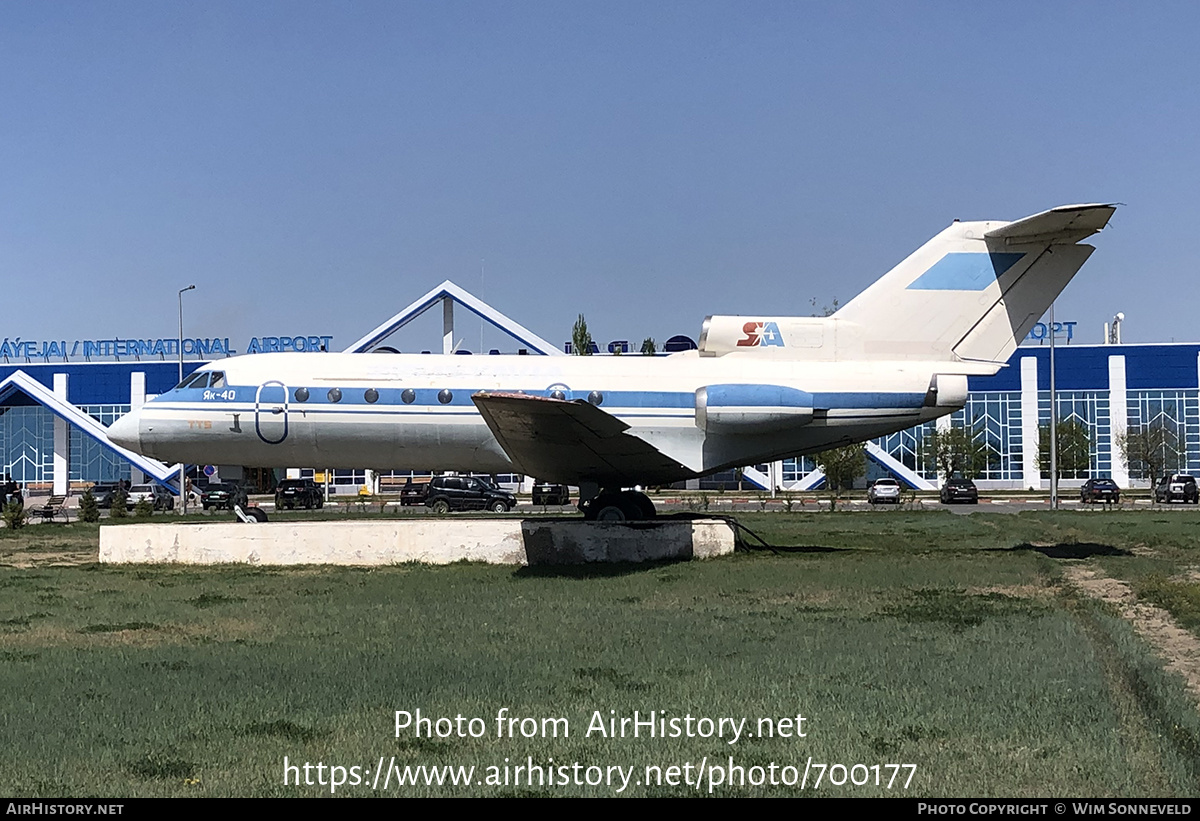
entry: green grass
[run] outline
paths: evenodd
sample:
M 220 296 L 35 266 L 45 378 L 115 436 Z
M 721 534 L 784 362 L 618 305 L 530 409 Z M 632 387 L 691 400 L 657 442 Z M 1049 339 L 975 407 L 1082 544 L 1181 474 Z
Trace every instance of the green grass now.
M 1191 796 L 1200 791 L 1200 712 L 1125 621 L 1062 585 L 1061 564 L 1087 558 L 1116 575 L 1174 591 L 1193 558 L 1184 518 L 1145 513 L 973 515 L 897 512 L 738 516 L 779 549 L 703 562 L 573 568 L 405 565 L 378 569 L 124 566 L 0 568 L 0 793 L 24 796 L 319 795 L 329 787 L 284 785 L 283 761 L 375 769 L 380 756 L 404 764 L 499 766 L 524 762 L 636 767 L 717 761 L 746 767 L 814 763 L 918 765 L 909 790 L 822 785 L 817 795 L 997 796 Z M 633 711 L 749 719 L 805 716 L 805 738 L 607 738 L 584 735 L 594 713 L 631 717 Z M 395 710 L 429 717 L 479 717 L 487 728 L 483 738 L 395 736 Z M 610 787 L 501 785 L 389 789 L 391 795 L 612 795 Z M 502 707 L 513 717 L 567 718 L 567 738 L 496 738 L 495 718 Z M 26 557 L 81 547 L 96 531 L 70 525 L 35 547 L 0 546 Z M 798 795 L 799 788 L 723 785 L 718 795 Z M 695 787 L 633 785 L 624 795 L 697 795 Z M 368 786 L 345 785 L 337 795 L 372 795 Z

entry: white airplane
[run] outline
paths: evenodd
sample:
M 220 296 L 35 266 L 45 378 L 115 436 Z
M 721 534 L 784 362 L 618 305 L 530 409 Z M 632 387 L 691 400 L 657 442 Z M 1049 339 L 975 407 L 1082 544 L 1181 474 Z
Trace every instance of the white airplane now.
M 455 356 L 274 353 L 240 356 L 207 364 L 176 387 L 111 425 L 110 441 L 168 462 L 390 469 L 397 467 L 487 473 L 516 472 L 579 487 L 586 518 L 619 521 L 654 516 L 653 502 L 631 486 L 665 484 L 741 466 L 803 455 L 896 432 L 953 412 L 965 404 L 969 376 L 995 374 L 1094 250 L 1080 241 L 1105 228 L 1116 207 L 1112 203 L 1064 206 L 1016 221 L 955 222 L 830 317 L 710 316 L 704 322 L 697 350 L 660 357 Z

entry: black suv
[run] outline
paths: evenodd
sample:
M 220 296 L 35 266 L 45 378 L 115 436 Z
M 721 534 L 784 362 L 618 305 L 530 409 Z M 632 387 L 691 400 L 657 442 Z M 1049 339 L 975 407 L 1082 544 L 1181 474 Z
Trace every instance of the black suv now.
M 312 479 L 290 479 L 281 481 L 275 491 L 275 509 L 279 510 L 284 508 L 291 509 L 298 507 L 310 509 L 323 507 L 323 492 Z
M 201 494 L 201 503 L 205 511 L 212 507 L 219 509 L 233 509 L 235 505 L 240 505 L 244 510 L 248 503 L 248 493 L 239 485 L 232 482 L 208 484 Z
M 1107 504 L 1118 504 L 1120 500 L 1119 488 L 1113 480 L 1108 478 L 1101 478 L 1097 479 L 1089 479 L 1081 488 L 1081 503 L 1092 503 L 1101 502 Z
M 978 504 L 978 492 L 977 488 L 971 479 L 961 478 L 950 478 L 943 485 L 940 491 L 940 501 L 944 504 L 950 504 L 954 502 L 965 502 L 971 504 Z
M 566 505 L 570 503 L 569 490 L 567 485 L 536 481 L 532 489 L 532 505 Z
M 1189 475 L 1179 474 L 1168 474 L 1161 478 L 1154 490 L 1154 498 L 1157 503 L 1169 503 L 1175 501 L 1196 504 L 1200 498 L 1195 478 Z
M 432 479 L 429 483 L 424 504 L 436 513 L 443 514 L 453 511 L 474 510 L 489 510 L 496 513 L 502 513 L 510 510 L 517 504 L 515 495 L 496 486 L 485 478 L 468 476 L 439 476 Z

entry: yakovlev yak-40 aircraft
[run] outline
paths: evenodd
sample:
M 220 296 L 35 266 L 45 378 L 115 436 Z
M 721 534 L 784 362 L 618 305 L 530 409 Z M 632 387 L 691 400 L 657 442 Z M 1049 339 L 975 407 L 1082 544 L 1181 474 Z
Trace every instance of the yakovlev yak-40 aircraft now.
M 666 484 L 741 466 L 807 454 L 896 432 L 953 412 L 965 404 L 969 375 L 994 375 L 1095 249 L 1079 242 L 1104 228 L 1116 208 L 1111 203 L 1064 206 L 1016 221 L 955 222 L 830 317 L 708 316 L 696 350 L 659 357 L 458 356 L 271 353 L 234 357 L 205 365 L 173 389 L 117 421 L 108 431 L 111 441 L 158 459 L 191 463 L 391 469 L 395 467 L 488 473 L 516 472 L 578 487 L 587 518 L 620 521 L 654 516 L 653 502 L 633 486 Z

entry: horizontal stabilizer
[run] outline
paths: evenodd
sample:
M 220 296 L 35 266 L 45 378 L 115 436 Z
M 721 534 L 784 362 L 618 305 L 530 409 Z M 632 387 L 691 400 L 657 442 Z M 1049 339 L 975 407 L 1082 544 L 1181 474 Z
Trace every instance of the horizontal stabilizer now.
M 1076 243 L 1098 232 L 1104 228 L 1115 211 L 1116 204 L 1086 204 L 1061 206 L 1009 223 L 984 234 L 986 240 L 1004 240 L 1006 244 L 1050 243 L 1061 244 Z
M 628 487 L 637 484 L 654 484 L 677 480 L 687 469 L 643 440 L 627 432 L 629 426 L 610 414 L 582 400 L 568 401 L 522 394 L 481 392 L 474 395 L 472 399 L 497 440 L 518 472 L 546 480 L 578 485 L 582 482 L 595 482 L 604 487 Z

